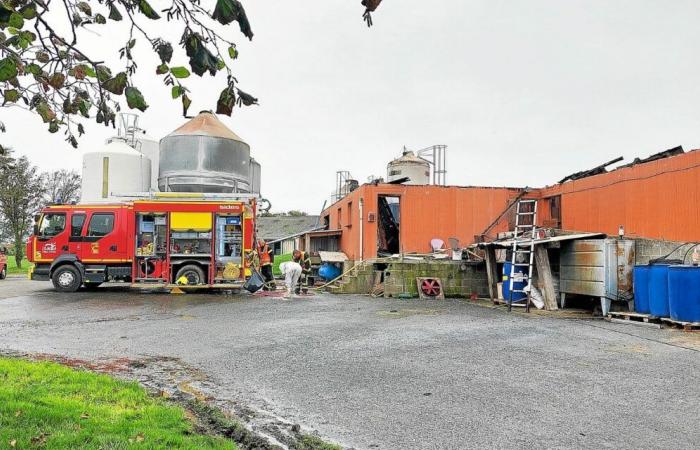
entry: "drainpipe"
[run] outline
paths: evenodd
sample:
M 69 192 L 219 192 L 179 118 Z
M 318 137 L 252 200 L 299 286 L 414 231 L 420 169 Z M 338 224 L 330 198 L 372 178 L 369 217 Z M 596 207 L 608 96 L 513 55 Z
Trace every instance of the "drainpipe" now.
M 363 245 L 364 241 L 363 230 L 364 217 L 363 208 L 363 198 L 360 198 L 359 201 L 359 235 L 360 233 L 359 240 L 359 250 L 360 260 L 363 261 Z

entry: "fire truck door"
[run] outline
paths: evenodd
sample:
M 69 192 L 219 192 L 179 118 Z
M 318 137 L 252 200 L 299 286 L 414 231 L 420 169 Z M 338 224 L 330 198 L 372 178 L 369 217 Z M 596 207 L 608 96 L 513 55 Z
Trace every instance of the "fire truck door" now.
M 70 219 L 70 232 L 68 246 L 68 252 L 81 258 L 82 236 L 82 232 L 86 219 L 86 213 L 82 212 L 72 212 Z
M 36 245 L 34 249 L 35 255 L 35 260 L 39 262 L 51 262 L 61 254 L 69 252 L 67 225 L 66 227 L 67 214 L 64 212 L 48 212 L 43 215 L 39 224 L 39 228 L 36 240 Z
M 124 225 L 120 223 L 118 219 L 120 215 L 115 214 L 115 211 L 107 211 L 101 210 L 98 212 L 93 212 L 89 217 L 87 226 L 84 227 L 82 241 L 82 260 L 88 262 L 122 262 L 126 260 L 127 252 L 125 234 L 121 229 Z

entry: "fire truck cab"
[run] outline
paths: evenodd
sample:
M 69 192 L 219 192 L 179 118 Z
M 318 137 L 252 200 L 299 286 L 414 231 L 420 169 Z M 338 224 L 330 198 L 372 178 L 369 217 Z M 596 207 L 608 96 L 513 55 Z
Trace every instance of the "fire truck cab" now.
M 7 252 L 5 248 L 0 248 L 0 280 L 2 280 L 6 278 L 7 274 Z
M 37 218 L 34 232 L 27 244 L 27 256 L 34 265 L 30 273 L 31 280 L 51 280 L 56 290 L 64 292 L 74 292 L 81 288 L 95 288 L 107 281 L 125 281 L 140 286 L 239 289 L 250 272 L 247 255 L 254 249 L 253 237 L 256 205 L 254 199 L 243 201 L 219 201 L 150 199 L 115 204 L 99 205 L 64 205 L 45 208 Z

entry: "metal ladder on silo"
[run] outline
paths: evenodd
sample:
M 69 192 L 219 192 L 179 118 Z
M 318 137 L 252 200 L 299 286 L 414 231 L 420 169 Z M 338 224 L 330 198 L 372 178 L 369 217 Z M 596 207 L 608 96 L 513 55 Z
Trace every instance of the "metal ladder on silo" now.
M 512 309 L 513 303 L 513 293 L 522 293 L 526 294 L 525 305 L 526 311 L 529 312 L 530 298 L 532 284 L 534 253 L 536 234 L 537 200 L 519 200 L 516 207 L 515 224 L 511 257 L 511 268 L 509 276 L 510 289 L 507 303 L 509 313 Z M 514 282 L 519 282 L 526 281 L 527 283 L 523 289 L 514 289 Z M 517 267 L 527 267 L 527 275 L 516 270 Z M 523 255 L 519 259 L 518 255 Z M 527 262 L 517 262 L 524 260 Z

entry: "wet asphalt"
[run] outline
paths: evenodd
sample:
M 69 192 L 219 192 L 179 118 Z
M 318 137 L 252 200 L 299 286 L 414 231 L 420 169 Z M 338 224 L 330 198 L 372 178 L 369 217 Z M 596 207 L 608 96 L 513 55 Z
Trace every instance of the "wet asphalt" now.
M 248 296 L 148 294 L 116 287 L 101 288 L 96 292 L 54 293 L 49 284 L 10 278 L 0 282 L 0 349 L 47 353 L 85 359 L 155 356 L 175 357 L 205 372 L 215 384 L 217 398 L 235 398 L 271 409 L 281 417 L 314 430 L 330 440 L 359 449 L 558 448 L 696 448 L 700 438 L 700 333 L 653 329 L 591 320 L 575 320 L 518 314 L 472 304 L 463 300 L 434 301 L 375 299 L 363 296 L 318 295 L 286 301 L 277 298 Z

